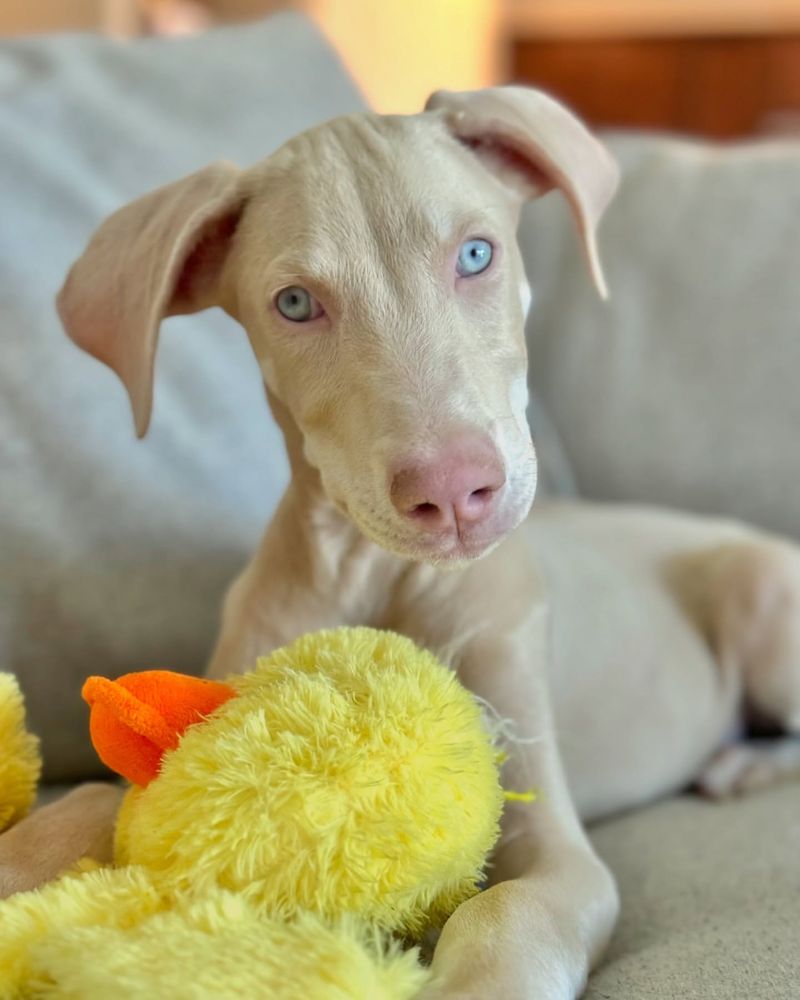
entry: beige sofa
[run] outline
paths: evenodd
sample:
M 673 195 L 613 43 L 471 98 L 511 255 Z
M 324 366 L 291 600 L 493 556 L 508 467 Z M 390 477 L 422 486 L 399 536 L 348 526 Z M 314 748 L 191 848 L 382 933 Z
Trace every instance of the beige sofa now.
M 286 462 L 243 336 L 222 314 L 170 321 L 160 351 L 154 423 L 146 443 L 135 442 L 123 390 L 109 374 L 65 341 L 51 303 L 66 268 L 97 221 L 123 201 L 218 157 L 252 162 L 299 129 L 363 103 L 331 52 L 307 22 L 289 15 L 256 25 L 180 41 L 147 41 L 130 46 L 79 36 L 0 45 L 0 301 L 4 324 L 0 378 L 0 663 L 19 674 L 30 705 L 31 723 L 43 737 L 48 781 L 70 782 L 98 773 L 78 692 L 83 676 L 160 666 L 198 672 L 213 637 L 223 588 L 246 557 L 286 482 Z M 615 501 L 642 500 L 743 517 L 800 538 L 800 392 L 800 149 L 791 146 L 716 152 L 664 139 L 616 136 L 608 139 L 624 166 L 623 187 L 601 234 L 613 298 L 601 307 L 591 293 L 565 211 L 557 199 L 547 199 L 527 212 L 520 233 L 536 293 L 530 325 L 532 420 L 548 489 Z M 593 1000 L 660 1000 L 673 997 L 766 1000 L 800 997 L 800 787 L 787 786 L 741 802 L 714 806 L 687 795 L 601 825 L 592 834 L 620 880 L 624 914 L 605 964 L 590 981 Z

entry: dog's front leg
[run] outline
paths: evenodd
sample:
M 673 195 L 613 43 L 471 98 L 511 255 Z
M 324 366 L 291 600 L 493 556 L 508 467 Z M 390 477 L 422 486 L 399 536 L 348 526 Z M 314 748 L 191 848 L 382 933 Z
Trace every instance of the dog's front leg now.
M 463 682 L 512 722 L 517 742 L 512 746 L 503 781 L 508 789 L 536 789 L 537 797 L 533 803 L 508 803 L 502 834 L 493 862 L 490 888 L 463 904 L 452 916 L 443 930 L 432 962 L 437 982 L 431 995 L 439 998 L 525 1000 L 570 1000 L 582 994 L 589 971 L 600 958 L 613 929 L 618 911 L 618 897 L 613 877 L 594 852 L 579 821 L 568 790 L 555 739 L 544 660 L 545 650 L 544 621 L 528 624 L 524 634 L 498 639 L 482 638 L 471 645 L 458 670 Z
M 113 831 L 123 792 L 119 785 L 97 782 L 83 784 L 52 803 L 36 810 L 0 836 L 0 900 L 19 892 L 34 889 L 54 879 L 80 859 L 87 856 L 104 864 L 110 864 L 113 856 Z

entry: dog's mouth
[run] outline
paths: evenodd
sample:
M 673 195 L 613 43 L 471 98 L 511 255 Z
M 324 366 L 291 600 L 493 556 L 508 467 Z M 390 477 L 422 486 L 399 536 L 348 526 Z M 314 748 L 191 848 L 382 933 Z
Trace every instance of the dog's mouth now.
M 408 556 L 414 561 L 442 567 L 455 569 L 484 557 L 497 547 L 506 536 L 503 535 L 493 540 L 479 543 L 458 540 L 452 543 L 433 548 L 423 547 L 415 554 Z
M 412 556 L 415 560 L 440 564 L 450 564 L 476 560 L 486 555 L 504 539 L 516 525 L 516 519 L 505 518 L 494 526 L 481 526 L 476 529 L 447 531 L 431 535 L 422 533 L 415 536 L 411 542 Z
M 493 537 L 478 539 L 451 537 L 434 539 L 426 537 L 412 537 L 393 535 L 378 537 L 370 532 L 365 532 L 374 542 L 387 551 L 409 561 L 453 568 L 480 559 L 491 551 L 505 538 L 507 533 L 502 533 Z

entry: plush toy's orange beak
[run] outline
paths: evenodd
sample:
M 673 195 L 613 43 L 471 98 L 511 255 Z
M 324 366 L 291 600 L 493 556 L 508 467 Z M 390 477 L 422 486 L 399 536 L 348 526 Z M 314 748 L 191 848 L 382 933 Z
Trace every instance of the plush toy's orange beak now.
M 198 722 L 236 694 L 235 690 L 226 684 L 167 671 L 154 670 L 127 674 L 113 681 L 97 676 L 88 677 L 81 694 L 91 708 L 90 733 L 93 744 L 100 758 L 108 767 L 137 785 L 145 786 L 158 774 L 163 753 L 177 746 L 181 735 L 188 726 Z

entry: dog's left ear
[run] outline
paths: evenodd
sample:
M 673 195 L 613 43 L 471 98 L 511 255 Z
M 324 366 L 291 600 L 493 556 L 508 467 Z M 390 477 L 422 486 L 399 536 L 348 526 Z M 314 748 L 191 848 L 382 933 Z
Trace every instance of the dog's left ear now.
M 617 188 L 618 167 L 605 148 L 572 113 L 556 101 L 539 91 L 522 87 L 498 87 L 469 92 L 436 91 L 428 100 L 425 111 L 444 111 L 447 124 L 454 137 L 470 148 L 496 176 L 526 199 L 537 197 L 554 188 L 560 189 L 567 199 L 577 224 L 595 285 L 603 299 L 608 295 L 597 248 L 596 231 L 600 219 Z

